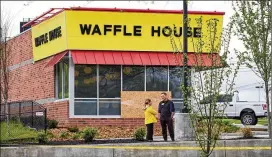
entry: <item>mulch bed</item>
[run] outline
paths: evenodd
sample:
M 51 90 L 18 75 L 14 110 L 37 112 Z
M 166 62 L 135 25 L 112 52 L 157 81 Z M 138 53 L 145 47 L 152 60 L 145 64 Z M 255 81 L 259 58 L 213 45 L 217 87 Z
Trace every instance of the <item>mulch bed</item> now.
M 46 145 L 67 145 L 88 144 L 104 144 L 125 143 L 137 143 L 146 142 L 144 141 L 138 141 L 133 137 L 134 133 L 137 128 L 138 127 L 121 127 L 109 126 L 106 126 L 102 127 L 95 127 L 98 131 L 98 135 L 95 139 L 95 140 L 89 143 L 85 143 L 83 139 L 72 139 L 73 135 L 76 134 L 68 131 L 67 128 L 60 128 L 50 129 L 46 131 L 54 136 L 49 139 L 49 143 Z M 21 142 L 17 140 L 18 141 L 10 141 L 10 143 L 6 144 L 0 144 L 0 146 L 11 146 L 18 145 L 16 146 L 35 145 L 41 145 L 39 144 L 34 142 L 24 141 Z M 159 128 L 154 128 L 154 136 L 161 136 L 161 129 Z M 66 138 L 62 138 L 61 139 L 60 134 L 67 131 L 68 135 Z M 79 128 L 80 132 L 81 131 L 85 128 Z M 118 138 L 120 139 L 115 139 Z
M 120 138 L 133 138 L 135 130 L 138 128 L 134 127 L 118 127 L 110 126 L 106 126 L 104 127 L 96 127 L 96 128 L 98 131 L 98 137 L 97 135 L 96 139 L 103 139 Z M 67 128 L 58 128 L 54 129 L 51 129 L 47 131 L 50 132 L 54 135 L 53 141 L 57 140 L 58 141 L 63 141 L 71 139 L 71 137 L 76 133 L 72 133 L 67 130 Z M 161 130 L 160 128 L 155 128 L 154 131 L 154 136 L 160 136 L 162 135 Z M 67 139 L 64 139 L 60 138 L 61 131 L 62 132 L 68 132 L 69 136 Z M 85 128 L 79 128 L 80 131 L 84 129 Z
M 99 140 L 94 140 L 91 142 L 85 143 L 84 140 L 74 140 L 56 141 L 50 141 L 46 144 L 32 143 L 23 142 L 25 143 L 6 144 L 0 144 L 1 147 L 12 147 L 16 146 L 17 147 L 31 145 L 64 145 L 71 145 L 88 144 L 112 144 L 123 143 L 121 144 L 130 143 L 142 143 L 147 141 L 138 141 L 134 139 L 99 139 L 101 140 L 97 139 Z M 153 141 L 156 142 L 163 142 L 161 141 Z

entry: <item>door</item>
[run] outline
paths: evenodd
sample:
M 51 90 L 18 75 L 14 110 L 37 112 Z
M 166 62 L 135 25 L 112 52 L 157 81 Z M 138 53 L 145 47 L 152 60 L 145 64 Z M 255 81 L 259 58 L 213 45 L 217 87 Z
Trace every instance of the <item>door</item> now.
M 225 115 L 228 117 L 235 117 L 235 112 L 236 108 L 235 110 L 235 104 L 231 102 L 227 104 L 225 110 Z

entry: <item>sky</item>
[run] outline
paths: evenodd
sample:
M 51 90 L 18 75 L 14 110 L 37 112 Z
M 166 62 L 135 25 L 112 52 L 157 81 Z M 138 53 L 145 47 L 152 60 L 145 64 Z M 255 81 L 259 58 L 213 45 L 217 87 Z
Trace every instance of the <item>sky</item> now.
M 20 28 L 19 22 L 26 18 L 34 18 L 49 10 L 51 8 L 83 7 L 91 7 L 114 8 L 125 8 L 154 9 L 177 10 L 182 10 L 183 6 L 181 1 L 116 1 L 1 1 L 1 12 L 8 13 L 12 18 L 12 25 L 10 35 L 11 37 L 19 34 Z M 239 92 L 240 100 L 249 101 L 255 101 L 264 100 L 264 94 L 263 89 L 258 89 L 254 87 L 261 85 L 261 79 L 257 76 L 249 69 L 245 67 L 242 67 L 235 82 L 237 89 Z M 231 1 L 190 1 L 188 5 L 188 10 L 203 11 L 212 11 L 225 12 L 224 19 L 224 26 L 226 26 L 232 14 L 234 13 L 232 9 Z M 243 46 L 241 42 L 237 38 L 233 36 L 230 45 L 230 49 L 231 51 L 235 48 L 239 50 L 243 50 Z

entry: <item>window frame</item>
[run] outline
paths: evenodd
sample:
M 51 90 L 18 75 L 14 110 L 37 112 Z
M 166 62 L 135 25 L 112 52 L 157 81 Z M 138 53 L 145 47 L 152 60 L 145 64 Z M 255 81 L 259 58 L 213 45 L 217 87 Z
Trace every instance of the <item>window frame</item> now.
M 74 86 L 73 89 L 73 93 L 70 94 L 73 95 L 73 99 L 72 97 L 70 100 L 69 106 L 73 106 L 71 107 L 69 107 L 71 115 L 69 113 L 69 117 L 72 118 L 121 118 L 121 114 L 119 115 L 99 115 L 100 100 L 104 100 L 103 99 L 107 100 L 111 99 L 112 100 L 119 100 L 120 102 L 120 109 L 121 107 L 121 98 L 100 98 L 99 95 L 99 69 L 100 65 L 96 65 L 96 76 L 97 82 L 96 80 L 97 86 L 97 97 L 95 98 L 76 98 L 74 92 Z M 97 111 L 97 115 L 75 115 L 75 111 L 74 109 L 76 100 L 96 100 L 97 102 L 96 106 Z M 122 73 L 122 65 L 120 70 L 121 74 L 120 78 L 121 80 L 121 92 L 122 90 L 122 78 L 123 80 Z M 74 72 L 75 67 L 76 65 L 72 62 L 70 60 L 70 64 L 73 69 L 74 70 L 70 73 Z M 74 82 L 74 80 L 75 78 L 71 79 L 70 80 Z M 74 100 L 71 100 L 72 99 Z

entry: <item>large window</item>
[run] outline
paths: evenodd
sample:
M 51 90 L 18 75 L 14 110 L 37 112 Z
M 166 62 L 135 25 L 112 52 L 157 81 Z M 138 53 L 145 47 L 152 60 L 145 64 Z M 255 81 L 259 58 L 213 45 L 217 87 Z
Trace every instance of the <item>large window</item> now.
M 75 65 L 75 88 L 74 115 L 91 115 L 95 116 L 100 115 L 121 115 L 120 102 L 121 80 L 121 66 L 108 66 L 86 65 Z
M 79 116 L 117 116 L 121 114 L 121 108 L 120 95 L 121 91 L 172 91 L 172 98 L 175 104 L 176 110 L 179 111 L 183 103 L 182 100 L 182 92 L 180 87 L 182 82 L 182 67 L 153 66 L 128 66 L 106 65 L 75 65 L 74 72 L 75 79 L 74 80 L 74 94 L 75 98 L 74 101 L 74 115 Z M 57 88 L 65 89 L 66 85 L 60 84 Z M 65 65 L 63 64 L 57 68 L 65 69 Z M 58 74 L 60 76 L 57 78 L 62 78 L 65 72 Z M 62 95 L 61 93 L 57 95 Z
M 57 64 L 56 65 L 56 80 L 55 78 L 56 84 L 56 97 L 57 99 L 61 99 L 68 98 L 69 96 L 69 60 L 65 58 L 63 60 Z
M 168 89 L 168 67 L 146 67 L 146 90 L 149 91 L 167 91 Z
M 144 91 L 145 89 L 145 67 L 143 66 L 123 66 L 123 91 Z

